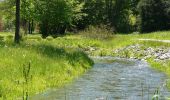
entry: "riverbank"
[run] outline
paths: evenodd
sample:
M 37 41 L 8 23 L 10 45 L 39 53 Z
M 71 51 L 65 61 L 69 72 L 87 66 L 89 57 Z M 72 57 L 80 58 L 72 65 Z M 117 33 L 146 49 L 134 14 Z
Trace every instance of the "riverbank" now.
M 55 39 L 55 43 L 60 44 L 62 47 L 62 43 L 64 43 L 66 47 L 69 46 L 73 48 L 78 48 L 84 51 L 89 55 L 94 56 L 108 56 L 119 57 L 136 59 L 143 60 L 147 61 L 152 67 L 153 68 L 159 71 L 161 71 L 170 76 L 170 43 L 165 41 L 167 41 L 170 40 L 170 31 L 165 31 L 161 32 L 156 32 L 144 34 L 132 33 L 134 34 L 119 34 L 113 35 L 111 39 L 110 38 L 106 39 L 96 39 L 93 35 L 92 39 L 91 37 L 87 37 L 81 34 L 82 35 L 73 35 L 64 37 L 64 40 L 63 38 Z M 170 82 L 167 83 L 168 88 L 170 88 Z M 153 41 L 148 41 L 149 38 L 149 40 L 151 39 Z M 142 39 L 148 39 L 146 40 L 140 40 Z M 61 44 L 60 41 L 61 41 L 62 41 Z
M 139 42 L 135 44 L 118 49 L 117 48 L 114 52 L 114 56 L 118 57 L 134 59 L 143 60 L 149 63 L 151 67 L 159 71 L 161 71 L 165 73 L 169 78 L 170 76 L 170 44 L 169 42 L 165 42 L 160 40 L 161 41 L 146 41 L 148 40 L 140 42 Z M 166 85 L 169 89 L 170 91 L 170 82 L 168 79 Z
M 4 73 L 0 75 L 0 98 L 3 99 L 8 99 L 8 100 L 13 98 L 22 97 L 23 88 L 29 91 L 29 95 L 36 94 L 45 90 L 49 88 L 56 87 L 60 87 L 69 82 L 83 73 L 93 65 L 93 61 L 86 55 L 95 56 L 117 56 L 127 58 L 131 58 L 135 59 L 146 60 L 154 68 L 161 71 L 165 72 L 170 77 L 170 65 L 169 60 L 170 43 L 166 43 L 157 41 L 142 41 L 138 39 L 145 39 L 143 38 L 151 39 L 155 39 L 164 40 L 162 39 L 170 40 L 170 31 L 166 31 L 164 32 L 157 32 L 146 34 L 140 34 L 136 33 L 130 34 L 116 34 L 111 36 L 111 38 L 107 38 L 107 36 L 103 39 L 99 37 L 95 38 L 96 35 L 89 37 L 85 37 L 86 34 L 68 35 L 61 37 L 55 38 L 55 39 L 51 37 L 47 37 L 47 39 L 42 39 L 40 35 L 34 34 L 36 35 L 28 35 L 24 37 L 22 43 L 19 45 L 12 44 L 13 34 L 9 33 L 1 33 L 0 36 L 0 66 L 1 68 L 0 73 Z M 27 78 L 23 75 L 24 70 L 28 70 L 29 68 L 30 72 Z M 29 80 L 28 85 L 24 83 L 26 82 L 25 78 Z M 170 87 L 170 82 L 167 86 Z
M 93 62 L 85 53 L 80 50 L 72 48 L 64 48 L 54 45 L 50 42 L 50 39 L 44 40 L 39 37 L 33 36 L 35 38 L 40 40 L 30 39 L 28 39 L 24 41 L 19 45 L 13 44 L 12 41 L 12 35 L 8 35 L 6 36 L 1 36 L 0 49 L 0 100 L 13 100 L 19 98 L 17 97 L 22 98 L 27 95 L 30 96 L 43 92 L 49 88 L 60 87 L 61 87 L 70 82 L 77 77 L 78 77 L 89 69 L 90 69 L 93 64 Z
M 139 100 L 143 99 L 144 100 L 151 100 L 154 94 L 158 87 L 162 89 L 159 91 L 160 95 L 159 99 L 164 100 L 168 100 L 166 99 L 170 94 L 170 92 L 168 92 L 166 87 L 163 84 L 167 77 L 162 73 L 149 68 L 149 66 L 146 62 L 138 60 L 130 59 L 126 59 L 111 57 L 94 57 L 92 58 L 96 61 L 92 69 L 86 73 L 84 74 L 72 83 L 63 88 L 56 89 L 52 89 L 42 94 L 37 95 L 30 99 L 33 100 L 55 100 L 53 99 L 60 100 L 72 100 L 94 100 L 98 99 L 105 100 Z

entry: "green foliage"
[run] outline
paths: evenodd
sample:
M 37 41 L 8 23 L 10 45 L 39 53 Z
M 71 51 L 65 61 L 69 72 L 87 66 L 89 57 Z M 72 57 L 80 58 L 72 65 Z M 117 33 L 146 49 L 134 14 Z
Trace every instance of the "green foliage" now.
M 165 14 L 167 17 L 168 22 L 170 19 L 170 1 L 168 0 L 164 0 L 163 5 L 164 3 L 165 9 Z M 170 28 L 170 22 L 168 24 L 169 26 L 169 30 Z
M 140 21 L 140 31 L 143 32 L 149 32 L 161 30 L 165 30 L 170 28 L 169 18 L 166 13 L 167 8 L 165 4 L 166 1 L 169 1 L 167 0 L 141 0 L 139 4 Z
M 114 30 L 114 31 L 121 32 L 128 32 L 130 31 L 130 27 L 129 18 L 130 14 L 129 12 L 131 7 L 130 2 L 130 0 L 87 0 L 86 2 L 85 0 L 85 5 L 83 10 L 82 11 L 88 15 L 86 16 L 84 16 L 82 20 L 79 23 L 78 21 L 77 27 L 81 29 L 83 29 L 89 26 L 90 25 L 94 25 L 105 24 L 115 29 Z
M 67 31 L 72 31 L 76 32 L 78 30 L 85 29 L 90 26 L 94 26 L 102 24 L 106 25 L 114 29 L 113 32 L 127 33 L 133 31 L 149 32 L 153 31 L 162 30 L 166 30 L 170 29 L 170 0 L 84 0 L 46 0 L 21 0 L 21 25 L 26 34 L 29 29 L 30 34 L 36 27 L 37 31 L 39 29 L 44 38 L 50 35 L 54 36 L 63 35 Z M 2 2 L 0 2 L 0 7 L 1 11 L 0 12 L 3 16 L 2 15 L 2 19 L 4 30 L 13 31 L 15 19 L 14 20 L 15 10 L 15 0 L 5 0 Z
M 113 10 L 115 11 L 111 12 L 115 14 L 112 15 L 112 19 L 110 20 L 115 27 L 118 32 L 122 32 L 127 33 L 125 32 L 130 32 L 129 18 L 130 14 L 129 11 L 130 13 L 130 0 L 115 0 L 115 4 Z
M 14 23 L 15 9 L 15 0 L 5 0 L 1 2 L 0 3 L 0 17 L 3 19 L 1 21 L 3 22 L 0 22 L 4 24 L 2 25 L 3 27 L 3 31 L 13 31 L 14 27 Z
M 86 14 L 88 15 L 86 16 L 84 16 L 82 20 L 79 22 L 78 21 L 78 25 L 77 27 L 81 29 L 82 28 L 84 28 L 89 25 L 95 25 L 104 23 L 106 20 L 106 16 L 105 13 L 106 15 L 105 6 L 105 0 L 89 0 L 83 1 L 85 0 L 80 0 L 78 1 L 84 2 L 84 8 L 81 10 Z M 105 16 L 103 16 L 104 14 Z
M 35 12 L 34 0 L 21 0 L 21 15 L 22 19 L 31 20 L 35 19 L 35 15 L 36 17 Z
M 36 0 L 36 3 L 35 3 L 37 11 L 36 14 L 39 16 L 37 17 L 40 23 L 40 31 L 43 36 L 43 37 L 47 37 L 49 35 L 55 35 L 64 34 L 67 27 L 72 26 L 73 22 L 79 20 L 83 14 L 81 13 L 81 9 L 83 6 L 83 4 L 78 2 L 79 1 L 73 0 L 50 0 L 52 1 L 46 0 Z

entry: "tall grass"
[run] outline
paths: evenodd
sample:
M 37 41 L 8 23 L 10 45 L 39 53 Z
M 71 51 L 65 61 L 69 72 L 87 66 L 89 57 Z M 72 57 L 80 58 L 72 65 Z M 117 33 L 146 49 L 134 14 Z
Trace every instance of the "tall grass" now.
M 114 35 L 113 30 L 108 27 L 105 25 L 100 25 L 96 26 L 90 26 L 85 30 L 79 33 L 84 37 L 89 38 L 102 40 L 105 39 L 110 39 L 114 37 Z
M 61 48 L 54 45 L 47 40 L 39 41 L 36 42 L 31 40 L 27 41 L 27 43 L 23 42 L 22 44 L 18 45 L 13 44 L 9 42 L 8 43 L 1 41 L 0 44 L 0 77 L 0 100 L 12 100 L 23 96 L 26 98 L 28 94 L 30 96 L 34 94 L 39 93 L 47 89 L 48 88 L 56 87 L 60 87 L 74 79 L 76 77 L 77 77 L 88 69 L 93 65 L 93 61 L 85 54 L 81 51 L 73 48 Z M 28 64 L 29 61 L 31 67 L 23 67 L 23 64 Z M 25 87 L 24 91 L 25 90 L 23 95 L 23 89 Z M 28 70 L 29 68 L 29 72 L 28 74 Z

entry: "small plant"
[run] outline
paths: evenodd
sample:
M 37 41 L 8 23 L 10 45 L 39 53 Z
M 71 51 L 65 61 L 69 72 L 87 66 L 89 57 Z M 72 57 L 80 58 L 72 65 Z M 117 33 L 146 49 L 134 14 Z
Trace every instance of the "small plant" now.
M 125 57 L 125 58 L 129 58 L 130 56 L 129 52 L 130 53 L 128 50 L 124 50 L 126 51 L 123 51 L 123 53 Z
M 23 100 L 28 100 L 28 96 L 30 95 L 28 95 L 29 89 L 28 88 L 29 82 L 31 78 L 30 73 L 31 66 L 30 61 L 28 65 L 23 65 L 23 75 L 24 79 L 23 86 Z
M 101 56 L 106 56 L 106 51 L 105 53 L 102 49 L 100 52 L 100 56 L 103 57 Z
M 152 96 L 152 100 L 159 100 L 160 95 L 159 91 L 159 87 L 155 92 L 153 98 Z

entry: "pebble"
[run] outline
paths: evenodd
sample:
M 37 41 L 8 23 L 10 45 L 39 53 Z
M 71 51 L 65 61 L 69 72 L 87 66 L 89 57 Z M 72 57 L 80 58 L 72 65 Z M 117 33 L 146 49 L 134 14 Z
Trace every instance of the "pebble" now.
M 152 58 L 150 57 L 154 58 L 155 61 L 167 60 L 170 59 L 170 48 L 154 48 L 150 47 L 143 49 L 142 50 L 141 45 L 137 44 L 138 45 L 133 45 L 125 47 L 126 48 L 118 49 L 115 51 L 114 52 L 118 54 L 118 55 L 123 53 L 120 53 L 126 51 L 133 52 L 135 54 L 142 54 L 142 58 L 141 56 L 140 59 L 145 60 L 148 58 Z M 128 57 L 131 58 L 136 58 L 132 56 L 133 57 Z M 121 55 L 119 56 L 123 56 L 125 55 Z

